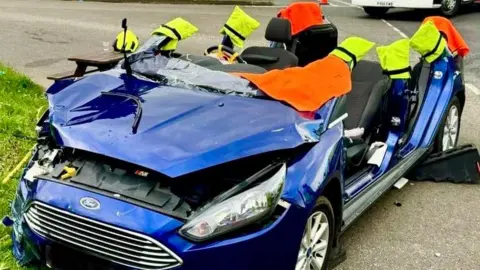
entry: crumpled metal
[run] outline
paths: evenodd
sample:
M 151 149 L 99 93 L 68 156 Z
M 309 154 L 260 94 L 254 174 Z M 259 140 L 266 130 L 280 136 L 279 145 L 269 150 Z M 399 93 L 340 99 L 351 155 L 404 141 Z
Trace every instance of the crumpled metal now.
M 191 62 L 176 58 L 170 58 L 160 55 L 156 55 L 150 51 L 143 51 L 129 56 L 128 60 L 130 63 L 132 71 L 136 73 L 162 82 L 170 86 L 174 86 L 192 89 L 196 89 L 204 87 L 209 89 L 209 93 L 217 91 L 222 94 L 252 97 L 262 95 L 259 90 L 251 85 L 249 81 L 240 77 L 220 71 L 215 71 L 195 64 Z M 124 66 L 123 60 L 119 65 Z

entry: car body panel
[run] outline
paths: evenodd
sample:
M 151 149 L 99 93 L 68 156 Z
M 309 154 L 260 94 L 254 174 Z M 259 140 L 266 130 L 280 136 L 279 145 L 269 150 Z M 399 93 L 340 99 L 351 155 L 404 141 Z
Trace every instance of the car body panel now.
M 54 94 L 49 94 L 50 106 L 50 114 L 58 142 L 64 146 L 84 150 L 137 164 L 173 177 L 234 160 L 253 155 L 277 150 L 294 148 L 317 136 L 310 136 L 299 129 L 310 120 L 300 116 L 297 112 L 279 102 L 273 101 L 215 94 L 161 85 L 134 78 L 128 79 L 120 78 L 105 74 L 98 74 L 86 78 Z M 121 97 L 100 96 L 101 91 L 132 92 L 124 89 L 130 85 L 135 84 L 136 93 L 131 93 L 141 98 L 143 111 L 137 134 L 132 134 L 131 128 L 136 110 L 136 104 Z
M 194 241 L 181 236 L 178 231 L 187 222 L 157 211 L 136 205 L 112 194 L 107 195 L 78 185 L 56 180 L 38 178 L 31 183 L 22 176 L 17 197 L 22 199 L 21 205 L 16 203 L 12 206 L 15 220 L 14 235 L 14 249 L 17 259 L 22 256 L 20 239 L 25 239 L 41 250 L 52 242 L 33 232 L 21 219 L 31 201 L 38 201 L 86 218 L 143 234 L 155 239 L 181 258 L 183 263 L 177 270 L 270 269 L 289 270 L 294 268 L 306 221 L 329 182 L 338 180 L 341 189 L 340 200 L 342 213 L 337 213 L 343 220 L 342 232 L 398 180 L 429 153 L 441 120 L 452 97 L 460 91 L 453 58 L 447 55 L 431 64 L 433 79 L 429 80 L 424 103 L 410 136 L 404 136 L 408 126 L 404 124 L 408 108 L 406 101 L 407 83 L 403 80 L 393 80 L 390 94 L 390 104 L 402 124 L 389 128 L 386 143 L 387 150 L 380 165 L 371 169 L 344 185 L 345 154 L 343 141 L 344 129 L 342 120 L 333 125 L 332 113 L 337 100 L 333 98 L 309 118 L 280 102 L 234 96 L 216 94 L 160 84 L 147 79 L 114 72 L 104 72 L 84 78 L 78 81 L 66 80 L 53 85 L 47 92 L 50 102 L 50 119 L 54 128 L 53 132 L 58 144 L 115 158 L 153 169 L 172 178 L 238 159 L 283 149 L 301 149 L 288 164 L 285 183 L 280 203 L 276 206 L 284 211 L 257 227 L 252 226 L 205 241 Z M 134 102 L 115 97 L 99 97 L 102 91 L 121 91 L 134 95 L 142 100 L 143 115 L 137 134 L 132 134 L 131 128 L 137 108 Z M 79 201 L 86 197 L 97 199 L 101 208 L 94 210 L 85 208 Z M 45 259 L 40 252 L 36 259 Z M 18 229 L 19 223 L 24 227 L 23 231 Z
M 279 269 L 291 269 L 296 261 L 295 249 L 299 248 L 303 225 L 308 216 L 307 212 L 295 205 L 290 205 L 278 219 L 267 227 L 249 234 L 233 236 L 228 238 L 201 243 L 194 243 L 182 237 L 177 233 L 183 222 L 154 211 L 133 205 L 118 199 L 108 197 L 97 193 L 66 185 L 62 183 L 39 179 L 31 189 L 30 197 L 23 184 L 23 194 L 27 196 L 29 201 L 39 201 L 61 210 L 86 217 L 95 221 L 101 222 L 149 236 L 160 242 L 181 258 L 184 264 L 176 269 L 186 270 L 193 269 L 217 270 L 224 269 L 263 269 L 274 266 Z M 50 240 L 37 234 L 26 226 L 23 233 L 36 245 L 41 248 L 52 243 Z M 93 198 L 99 201 L 101 207 L 96 210 L 85 209 L 79 201 L 84 197 Z M 279 238 L 285 243 L 282 248 L 272 249 L 270 244 Z M 249 256 L 253 253 L 266 259 L 259 263 L 256 256 Z M 278 255 L 283 258 L 280 263 L 277 259 Z M 284 268 L 286 263 L 291 267 Z
M 455 66 L 451 57 L 445 57 L 433 63 L 432 62 L 431 73 L 438 77 L 438 79 L 433 78 L 429 80 L 430 84 L 426 92 L 424 102 L 421 108 L 421 111 L 414 128 L 409 138 L 402 148 L 399 152 L 402 157 L 406 156 L 415 149 L 419 147 L 426 147 L 432 144 L 442 117 L 446 112 L 446 110 L 451 98 L 461 90 L 460 87 L 454 88 L 454 81 L 460 79 L 460 77 L 455 71 Z
M 352 180 L 350 185 L 346 187 L 344 195 L 345 202 L 344 219 L 345 223 L 344 230 L 357 218 L 381 195 L 428 154 L 438 130 L 442 118 L 446 113 L 450 100 L 463 89 L 454 83 L 461 78 L 456 70 L 453 57 L 446 52 L 445 56 L 432 63 L 430 73 L 433 77 L 429 80 L 424 98 L 424 102 L 420 109 L 421 111 L 410 135 L 400 150 L 396 145 L 404 130 L 391 129 L 386 142 L 388 149 L 380 168 L 367 171 L 356 179 Z M 401 84 L 398 80 L 394 80 L 392 90 L 394 94 L 402 89 Z M 390 104 L 396 106 L 402 101 L 398 98 L 393 98 Z M 398 114 L 404 114 L 405 108 L 399 110 Z M 406 83 L 402 90 L 406 90 Z
M 343 125 L 340 123 L 332 128 L 327 130 L 322 136 L 320 142 L 316 144 L 304 155 L 300 157 L 288 168 L 284 191 L 282 199 L 304 208 L 311 209 L 314 205 L 319 195 L 331 179 L 336 177 L 339 181 L 343 182 L 342 176 L 343 166 L 343 145 L 342 141 L 343 135 Z

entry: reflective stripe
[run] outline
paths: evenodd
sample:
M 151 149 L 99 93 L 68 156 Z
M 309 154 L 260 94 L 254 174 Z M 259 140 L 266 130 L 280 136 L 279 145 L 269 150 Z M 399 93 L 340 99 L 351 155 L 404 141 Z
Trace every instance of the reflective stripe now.
M 165 24 L 163 24 L 158 28 L 152 32 L 152 35 L 164 35 L 172 39 L 163 46 L 162 46 L 161 50 L 170 51 L 175 50 L 178 44 L 178 40 L 184 40 L 186 39 L 198 31 L 198 28 L 194 26 L 194 25 L 187 21 L 179 17 L 172 20 Z
M 340 51 L 344 53 L 351 58 L 351 60 L 353 63 L 353 67 L 355 67 L 357 63 L 357 57 L 355 55 L 344 48 L 342 47 L 339 47 L 335 48 L 335 49 Z
M 349 37 L 345 40 L 329 54 L 334 55 L 341 59 L 349 65 L 350 69 L 353 69 L 357 63 L 361 59 L 374 47 L 375 43 L 359 37 Z
M 382 74 L 390 76 L 391 75 L 398 75 L 406 72 L 411 73 L 412 71 L 412 69 L 409 65 L 409 67 L 401 69 L 393 70 L 384 70 L 382 73 Z
M 429 63 L 434 61 L 441 57 L 447 47 L 447 43 L 441 34 L 432 21 L 428 21 L 421 25 L 417 31 L 412 37 L 409 42 L 410 47 L 411 47 L 416 51 Z
M 246 39 L 244 36 L 239 33 L 234 29 L 229 26 L 228 24 L 224 24 L 224 27 L 228 30 L 232 32 L 232 33 L 243 41 Z
M 410 58 L 410 54 L 409 39 L 401 39 L 389 45 L 385 46 L 381 46 L 377 47 L 377 53 L 379 58 L 380 64 L 383 70 L 383 74 L 388 76 L 392 79 L 409 79 L 411 76 Z
M 228 19 L 225 23 L 220 30 L 220 34 L 228 36 L 232 42 L 234 46 L 238 47 L 243 48 L 244 42 L 261 24 L 256 20 L 243 11 L 240 7 L 236 6 Z
M 178 31 L 177 30 L 173 28 L 168 26 L 169 25 L 163 24 L 162 27 L 163 27 L 170 30 L 177 38 L 179 40 L 183 39 L 182 38 Z
M 443 37 L 444 36 L 440 35 L 437 41 L 437 42 L 432 50 L 424 55 L 422 56 L 426 58 L 434 54 L 435 54 L 435 53 L 438 49 L 442 40 Z
M 445 38 L 447 42 L 449 48 L 453 53 L 457 53 L 464 58 L 470 51 L 469 47 L 463 38 L 454 26 L 451 21 L 446 18 L 439 16 L 430 16 L 425 19 L 422 23 L 423 24 L 428 21 L 432 21 L 438 30 L 445 34 Z

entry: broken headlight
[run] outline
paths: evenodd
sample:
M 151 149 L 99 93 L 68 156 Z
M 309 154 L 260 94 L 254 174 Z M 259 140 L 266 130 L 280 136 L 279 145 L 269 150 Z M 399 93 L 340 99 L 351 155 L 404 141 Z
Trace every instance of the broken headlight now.
M 269 216 L 275 208 L 281 196 L 286 176 L 286 165 L 282 164 L 272 176 L 254 187 L 249 189 L 208 208 L 195 217 L 181 228 L 181 234 L 190 239 L 196 241 L 206 240 L 211 238 L 240 228 Z

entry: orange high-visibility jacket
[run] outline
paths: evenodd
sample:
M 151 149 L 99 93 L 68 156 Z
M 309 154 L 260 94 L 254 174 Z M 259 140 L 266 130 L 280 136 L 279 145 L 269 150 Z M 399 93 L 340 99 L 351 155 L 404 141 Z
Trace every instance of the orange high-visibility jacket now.
M 236 74 L 248 80 L 260 89 L 267 95 L 277 100 L 286 102 L 298 111 L 309 112 L 315 111 L 332 98 L 341 96 L 351 91 L 351 73 L 347 64 L 341 59 L 334 55 L 329 55 L 324 58 L 311 63 L 304 67 L 294 67 L 281 70 L 273 70 L 263 74 L 254 74 L 238 73 Z

